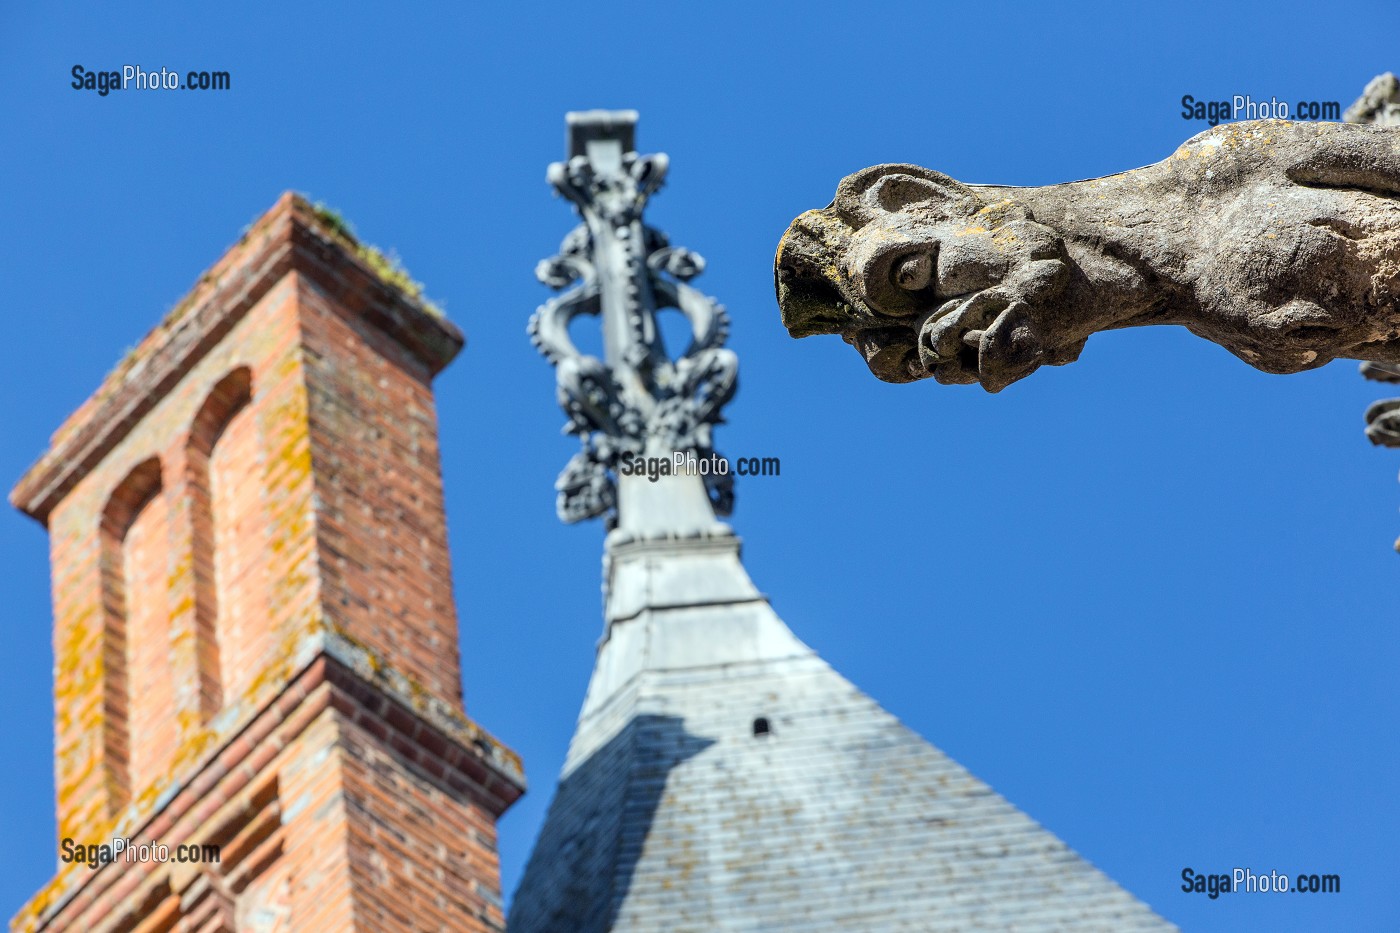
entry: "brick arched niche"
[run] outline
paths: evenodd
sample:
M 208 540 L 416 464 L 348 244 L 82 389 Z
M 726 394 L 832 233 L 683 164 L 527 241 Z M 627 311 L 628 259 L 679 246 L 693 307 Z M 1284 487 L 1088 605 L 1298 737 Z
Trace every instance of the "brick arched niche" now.
M 103 511 L 100 524 L 103 613 L 103 749 L 109 810 L 114 816 L 130 801 L 134 788 L 144 787 L 163 772 L 174 747 L 174 729 L 168 586 L 171 553 L 169 513 L 163 495 L 161 463 L 155 457 L 138 464 L 116 488 Z
M 195 625 L 202 714 L 206 721 L 222 708 L 237 701 L 257 675 L 272 640 L 269 615 L 268 522 L 263 445 L 254 406 L 252 372 L 241 366 L 221 379 L 206 398 L 191 427 L 187 458 L 192 511 L 192 553 L 196 594 Z

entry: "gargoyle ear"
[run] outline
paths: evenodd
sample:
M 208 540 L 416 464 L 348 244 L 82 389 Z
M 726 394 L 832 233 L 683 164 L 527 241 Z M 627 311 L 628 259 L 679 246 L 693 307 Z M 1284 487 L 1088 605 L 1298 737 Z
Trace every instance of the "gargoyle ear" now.
M 904 164 L 886 164 L 871 167 L 846 177 L 838 186 L 834 204 L 841 217 L 854 226 L 862 226 L 881 214 L 896 212 L 915 204 L 927 204 L 944 217 L 967 216 L 981 208 L 982 202 L 971 188 L 943 174 L 917 166 Z

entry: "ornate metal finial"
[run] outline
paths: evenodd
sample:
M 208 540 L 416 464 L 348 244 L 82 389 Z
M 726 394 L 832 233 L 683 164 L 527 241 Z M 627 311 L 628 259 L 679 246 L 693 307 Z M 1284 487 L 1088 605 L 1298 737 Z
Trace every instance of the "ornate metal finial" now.
M 640 156 L 634 150 L 636 111 L 591 111 L 567 114 L 569 161 L 551 164 L 546 177 L 557 192 L 573 202 L 583 222 L 566 236 L 556 257 L 540 261 L 535 273 L 542 283 L 559 290 L 574 286 L 543 304 L 530 319 L 529 332 L 536 347 L 557 369 L 557 397 L 568 418 L 564 431 L 579 436 L 583 447 L 569 462 L 556 482 L 558 515 L 567 523 L 603 515 L 610 529 L 617 523 L 617 467 L 624 458 L 668 457 L 678 451 L 709 459 L 714 453 L 710 433 L 737 386 L 737 356 L 724 347 L 729 319 L 720 305 L 686 283 L 704 270 L 704 259 L 690 250 L 670 246 L 665 234 L 643 223 L 642 214 L 649 197 L 662 186 L 669 162 L 664 154 Z M 692 340 L 686 351 L 673 360 L 664 349 L 656 318 L 658 310 L 676 308 L 691 324 Z M 580 352 L 568 336 L 570 321 L 582 314 L 602 317 L 603 359 Z M 711 472 L 703 477 L 710 504 L 716 515 L 728 515 L 733 504 L 732 476 Z

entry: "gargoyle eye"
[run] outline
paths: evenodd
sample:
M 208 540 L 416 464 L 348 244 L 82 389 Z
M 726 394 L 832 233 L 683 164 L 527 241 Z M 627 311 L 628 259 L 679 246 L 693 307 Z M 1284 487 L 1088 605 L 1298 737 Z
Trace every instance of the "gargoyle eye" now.
M 935 262 L 934 251 L 922 251 L 907 255 L 893 263 L 891 277 L 893 284 L 904 291 L 915 292 L 925 289 L 932 280 Z
M 932 299 L 935 286 L 939 279 L 939 246 L 936 237 L 872 237 L 848 252 L 848 276 L 857 298 L 876 314 L 887 317 L 905 317 L 917 313 Z

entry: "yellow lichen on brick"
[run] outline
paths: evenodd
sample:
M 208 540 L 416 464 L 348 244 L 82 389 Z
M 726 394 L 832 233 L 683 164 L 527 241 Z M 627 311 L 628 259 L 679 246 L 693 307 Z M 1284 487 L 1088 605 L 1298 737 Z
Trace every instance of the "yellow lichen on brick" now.
M 358 309 L 390 300 L 351 266 L 357 264 L 423 308 L 417 286 L 388 255 L 348 247 L 332 236 L 330 267 L 308 205 L 286 196 L 171 311 L 65 426 L 22 502 L 37 503 L 49 487 L 65 490 L 54 501 L 26 508 L 46 521 L 54 544 L 55 769 L 59 836 L 88 842 L 155 829 L 170 846 L 225 827 L 207 826 L 212 795 L 229 795 L 216 812 L 242 813 L 245 780 L 274 786 L 279 844 L 235 898 L 289 897 L 293 928 L 356 929 L 352 870 L 379 825 L 395 825 L 411 849 L 384 897 L 409 889 L 427 905 L 443 903 L 442 875 L 452 874 L 452 893 L 500 890 L 492 839 L 495 816 L 518 795 L 511 774 L 466 793 L 432 785 L 380 737 L 360 735 L 368 745 L 351 752 L 348 737 L 362 717 L 323 704 L 361 701 L 335 679 L 288 703 L 287 687 L 296 677 L 347 676 L 317 661 L 328 649 L 332 620 L 367 660 L 357 676 L 441 726 L 446 715 L 455 742 L 483 739 L 492 770 L 520 763 L 460 712 L 460 673 L 428 373 L 446 331 L 417 332 Z M 14 929 L 79 930 L 110 924 L 139 928 L 139 899 L 111 887 L 125 871 L 65 867 L 14 917 Z M 145 538 L 111 534 L 104 512 L 134 468 L 158 464 L 158 496 L 129 506 Z M 395 794 L 383 799 L 373 779 L 351 790 L 346 776 L 371 757 L 395 783 Z M 473 933 L 502 928 L 499 906 L 487 898 L 460 920 Z M 117 392 L 136 406 L 137 418 L 99 423 Z M 463 847 L 455 827 L 471 826 L 461 860 L 442 863 L 443 846 Z M 366 291 L 342 305 L 331 297 L 345 280 Z M 366 810 L 324 806 L 354 791 Z M 79 466 L 61 460 L 77 437 L 85 445 Z M 227 293 L 233 283 L 258 290 L 251 303 Z M 218 400 L 239 394 L 217 431 Z M 141 867 L 143 892 L 163 880 Z M 329 927 L 322 922 L 327 905 L 344 905 Z M 200 869 L 188 866 L 177 883 L 193 882 Z M 126 676 L 126 697 L 112 690 L 113 679 Z M 453 780 L 479 781 L 478 772 L 458 771 Z M 191 798 L 208 778 L 210 799 Z M 228 528 L 242 537 L 226 552 Z M 416 742 L 417 729 L 394 738 Z M 272 268 L 281 278 L 254 280 Z

